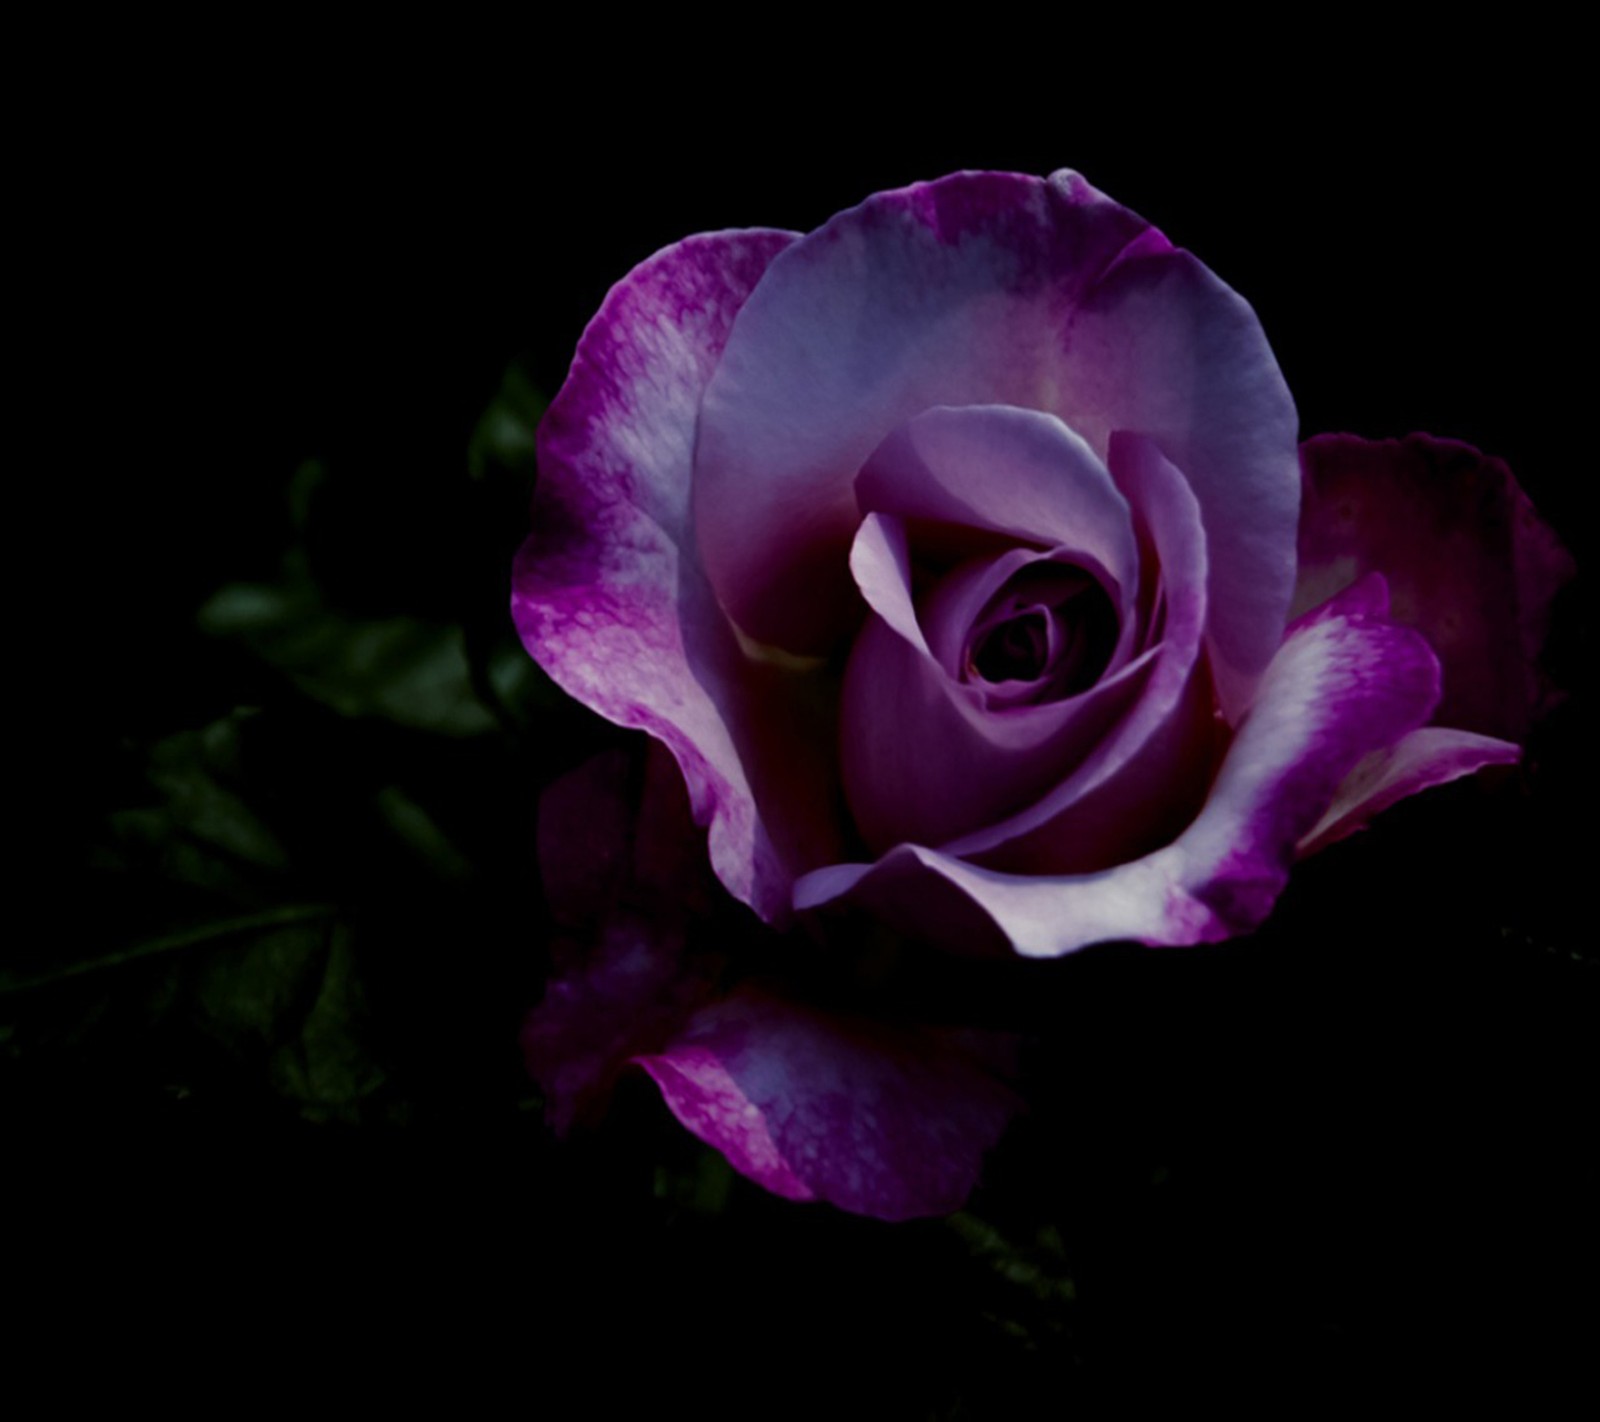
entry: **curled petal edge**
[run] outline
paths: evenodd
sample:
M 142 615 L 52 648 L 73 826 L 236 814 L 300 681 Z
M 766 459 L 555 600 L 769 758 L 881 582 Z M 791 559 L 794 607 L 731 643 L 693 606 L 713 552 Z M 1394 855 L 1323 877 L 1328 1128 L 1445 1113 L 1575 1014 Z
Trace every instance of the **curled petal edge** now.
M 1375 816 L 1406 797 L 1468 775 L 1489 766 L 1516 764 L 1521 758 L 1521 748 L 1516 743 L 1444 727 L 1426 726 L 1408 733 L 1391 747 L 1372 752 L 1356 765 L 1342 783 L 1327 811 L 1298 844 L 1298 855 L 1305 857 L 1366 828 Z

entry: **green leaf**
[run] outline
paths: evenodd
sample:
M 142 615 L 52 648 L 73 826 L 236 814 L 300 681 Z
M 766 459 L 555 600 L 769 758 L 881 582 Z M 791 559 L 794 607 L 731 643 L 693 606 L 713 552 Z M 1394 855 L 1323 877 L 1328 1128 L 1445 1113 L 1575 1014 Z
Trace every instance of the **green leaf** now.
M 68 1052 L 85 1062 L 120 1063 L 119 1078 L 146 1052 L 163 1089 L 186 1091 L 214 1079 L 217 1048 L 242 1071 L 241 1082 L 264 1087 L 312 1119 L 350 1119 L 387 1078 L 368 1045 L 366 995 L 358 973 L 351 904 L 328 902 L 324 896 L 345 889 L 329 865 L 304 862 L 304 814 L 274 794 L 283 754 L 308 750 L 302 731 L 278 735 L 265 713 L 239 710 L 209 725 L 160 740 L 145 754 L 142 782 L 128 791 L 143 802 L 107 815 L 85 881 L 76 887 L 74 919 L 65 932 L 29 934 L 0 976 L 0 1003 L 13 1054 Z M 330 784 L 327 805 L 339 817 L 390 825 L 401 881 L 409 883 L 419 855 L 457 874 L 462 862 L 423 807 L 396 787 L 375 796 L 357 781 L 354 806 Z M 90 1079 L 110 1066 L 87 1068 Z
M 338 911 L 328 904 L 289 904 L 257 914 L 202 923 L 170 933 L 157 935 L 93 956 L 79 957 L 55 969 L 29 974 L 7 970 L 0 971 L 0 993 L 11 993 L 46 987 L 147 960 L 227 942 L 306 923 L 331 919 Z
M 213 955 L 199 976 L 197 998 L 207 1031 L 250 1066 L 255 1064 L 278 1094 L 299 1104 L 304 1113 L 316 1119 L 350 1119 L 361 1101 L 383 1084 L 386 1076 L 368 1054 L 364 1040 L 367 1009 L 346 923 L 331 919 L 321 923 L 305 923 L 263 933 L 230 952 Z
M 377 808 L 391 833 L 415 858 L 419 866 L 434 878 L 462 884 L 473 877 L 473 867 L 450 840 L 433 817 L 424 807 L 397 785 L 388 785 L 378 791 L 375 798 Z
M 947 1227 L 964 1242 L 972 1260 L 986 1271 L 992 1296 L 986 1314 L 1003 1333 L 1033 1348 L 1071 1331 L 1077 1292 L 1061 1236 L 1052 1225 L 1038 1226 L 1031 1241 L 1021 1242 L 970 1212 L 960 1212 L 948 1218 Z
M 469 443 L 468 460 L 470 473 L 475 480 L 486 480 L 499 470 L 527 477 L 530 489 L 534 471 L 535 431 L 547 405 L 523 364 L 517 361 L 507 369 L 497 393 L 480 418 Z
M 349 718 L 377 718 L 412 729 L 458 737 L 484 734 L 497 726 L 495 699 L 504 678 L 515 695 L 524 692 L 526 672 L 490 677 L 487 686 L 476 683 L 462 628 L 456 623 L 405 615 L 382 616 L 353 612 L 333 604 L 312 573 L 305 539 L 331 475 L 323 465 L 311 460 L 297 470 L 288 493 L 296 540 L 285 552 L 277 581 L 228 584 L 212 596 L 199 611 L 198 622 L 203 633 L 240 644 L 284 675 L 309 698 Z M 515 383 L 506 419 L 533 397 Z M 519 447 L 509 433 L 502 442 L 508 450 Z
M 460 628 L 407 617 L 365 618 L 343 614 L 327 606 L 309 583 L 291 579 L 280 585 L 236 584 L 223 588 L 200 611 L 200 626 L 209 634 L 238 641 L 289 677 L 302 692 L 346 717 L 378 717 L 410 728 L 456 736 L 476 735 L 493 729 L 496 722 L 475 694 Z

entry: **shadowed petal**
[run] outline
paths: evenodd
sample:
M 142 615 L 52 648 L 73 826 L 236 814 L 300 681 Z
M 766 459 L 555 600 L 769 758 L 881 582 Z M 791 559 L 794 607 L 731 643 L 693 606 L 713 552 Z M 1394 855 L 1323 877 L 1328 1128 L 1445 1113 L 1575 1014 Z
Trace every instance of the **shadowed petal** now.
M 1571 557 L 1540 518 L 1504 463 L 1462 443 L 1415 434 L 1401 440 L 1370 441 L 1343 434 L 1314 437 L 1302 447 L 1305 487 L 1299 542 L 1301 570 L 1294 604 L 1300 611 L 1314 606 L 1368 572 L 1380 572 L 1390 584 L 1393 619 L 1421 630 L 1440 659 L 1444 685 L 1435 724 L 1520 741 L 1550 693 L 1538 665 L 1556 592 L 1574 575 Z
M 544 1091 L 547 1119 L 564 1132 L 584 1110 L 603 1105 L 617 1074 L 632 1056 L 662 1042 L 712 990 L 712 972 L 686 952 L 691 923 L 715 888 L 704 860 L 704 836 L 692 823 L 681 774 L 664 749 L 653 742 L 643 757 L 616 751 L 594 757 L 552 784 L 540 801 L 538 835 L 540 871 L 545 897 L 559 931 L 551 944 L 555 973 L 522 1031 L 522 1047 L 529 1070 Z
M 694 1133 L 723 1152 L 737 1169 L 770 1190 L 791 1199 L 821 1199 L 851 1211 L 891 1220 L 947 1213 L 962 1206 L 976 1182 L 983 1157 L 1018 1107 L 1010 1092 L 960 1047 L 934 1032 L 819 1014 L 754 988 L 746 988 L 697 1012 L 669 1047 L 637 1060 L 655 1079 L 673 1113 Z

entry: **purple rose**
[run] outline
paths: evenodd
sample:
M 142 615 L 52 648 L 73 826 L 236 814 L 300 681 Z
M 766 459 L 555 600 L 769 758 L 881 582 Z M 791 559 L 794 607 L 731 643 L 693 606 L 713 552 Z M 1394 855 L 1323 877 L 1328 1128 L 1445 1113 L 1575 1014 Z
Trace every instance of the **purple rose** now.
M 540 430 L 534 529 L 516 564 L 513 610 L 527 648 L 568 692 L 614 722 L 648 731 L 672 756 L 630 789 L 619 761 L 589 767 L 549 797 L 541 858 L 570 957 L 528 1030 L 529 1057 L 564 1120 L 630 1059 L 646 1067 L 681 1120 L 771 1190 L 894 1218 L 956 1207 L 1014 1107 L 995 1042 L 859 1011 L 823 1010 L 730 937 L 701 864 L 789 946 L 824 958 L 874 924 L 917 952 L 1055 957 L 1109 939 L 1184 946 L 1248 932 L 1267 917 L 1297 858 L 1358 829 L 1396 799 L 1517 755 L 1546 690 L 1536 668 L 1551 599 L 1571 565 L 1503 466 L 1458 443 L 1321 437 L 1298 449 L 1294 405 L 1252 310 L 1203 265 L 1078 177 L 966 173 L 870 198 L 807 236 L 756 230 L 694 236 L 648 259 L 609 294 Z

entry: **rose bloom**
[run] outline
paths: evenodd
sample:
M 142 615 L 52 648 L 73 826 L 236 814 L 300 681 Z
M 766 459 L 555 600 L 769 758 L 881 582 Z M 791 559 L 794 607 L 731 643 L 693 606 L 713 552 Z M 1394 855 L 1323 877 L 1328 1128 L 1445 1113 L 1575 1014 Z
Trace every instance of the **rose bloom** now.
M 560 936 L 557 974 L 524 1039 L 558 1127 L 600 1099 L 622 1064 L 642 1065 L 681 1121 L 767 1189 L 892 1219 L 958 1208 L 1015 1107 L 1006 1040 L 931 1022 L 858 990 L 884 955 L 1055 958 L 1107 940 L 1177 947 L 1245 934 L 1266 919 L 1296 860 L 1358 829 L 1395 800 L 1495 763 L 1511 763 L 1547 691 L 1536 668 L 1551 600 L 1570 562 L 1501 463 L 1447 440 L 1322 437 L 1298 447 L 1295 408 L 1253 310 L 1191 255 L 1069 171 L 1048 178 L 969 172 L 873 197 L 806 236 L 761 229 L 698 235 L 656 254 L 618 283 L 589 327 L 540 431 L 533 531 L 515 565 L 513 610 L 524 644 L 561 687 L 612 722 L 646 731 L 671 757 L 602 759 L 552 787 L 542 811 L 540 860 Z

